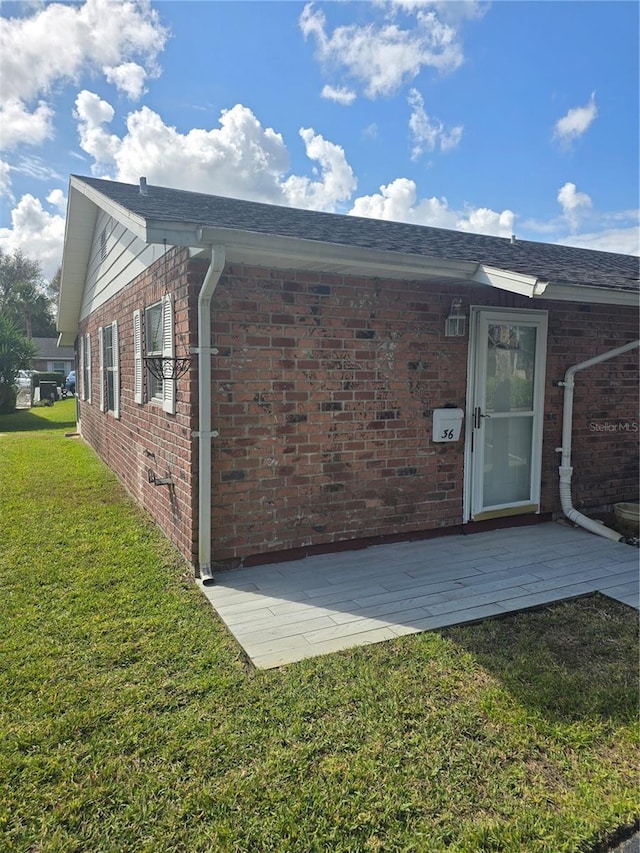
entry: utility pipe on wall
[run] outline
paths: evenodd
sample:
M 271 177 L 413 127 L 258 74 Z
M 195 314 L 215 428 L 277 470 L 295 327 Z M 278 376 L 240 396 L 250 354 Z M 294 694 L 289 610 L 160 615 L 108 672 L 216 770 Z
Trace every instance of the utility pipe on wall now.
M 211 561 L 211 441 L 218 433 L 211 430 L 211 355 L 218 351 L 211 347 L 211 300 L 225 264 L 225 246 L 213 245 L 211 249 L 211 260 L 198 299 L 198 396 L 199 428 L 197 432 L 199 452 L 198 505 L 198 558 L 200 579 L 205 583 L 213 581 Z
M 640 346 L 640 339 L 601 354 L 571 367 L 565 373 L 564 381 L 559 383 L 564 389 L 564 405 L 563 414 L 562 447 L 555 449 L 562 454 L 559 470 L 559 490 L 562 509 L 566 517 L 576 524 L 598 535 L 617 541 L 621 541 L 625 538 L 620 534 L 586 516 L 573 507 L 571 496 L 571 482 L 573 470 L 571 463 L 573 407 L 574 388 L 575 384 L 574 378 L 576 373 L 627 352 Z

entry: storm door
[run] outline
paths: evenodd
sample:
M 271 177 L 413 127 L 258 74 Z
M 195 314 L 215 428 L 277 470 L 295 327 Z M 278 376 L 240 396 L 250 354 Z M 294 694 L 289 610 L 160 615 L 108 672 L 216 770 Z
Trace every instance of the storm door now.
M 546 312 L 530 311 L 517 312 L 497 309 L 472 309 L 471 326 L 466 454 L 465 519 L 477 521 L 509 515 L 539 512 L 547 319 Z

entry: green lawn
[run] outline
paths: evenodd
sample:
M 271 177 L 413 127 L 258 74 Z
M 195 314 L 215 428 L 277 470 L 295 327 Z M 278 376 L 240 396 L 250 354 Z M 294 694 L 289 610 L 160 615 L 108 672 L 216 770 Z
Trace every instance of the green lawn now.
M 0 417 L 0 847 L 1 851 L 151 853 L 168 851 L 234 853 L 406 851 L 410 853 L 500 851 L 518 853 L 595 851 L 640 814 L 637 780 L 638 724 L 637 613 L 599 596 L 464 628 L 422 634 L 263 672 L 253 671 L 164 539 L 79 437 L 64 437 L 75 428 L 73 399 L 49 408 Z

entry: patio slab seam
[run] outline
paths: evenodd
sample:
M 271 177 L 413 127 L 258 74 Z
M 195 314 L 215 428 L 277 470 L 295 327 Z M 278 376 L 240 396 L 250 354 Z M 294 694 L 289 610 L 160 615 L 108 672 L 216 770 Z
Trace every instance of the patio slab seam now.
M 443 539 L 375 546 L 358 551 L 321 556 L 222 573 L 213 586 L 200 585 L 203 592 L 257 668 L 268 668 L 319 655 L 406 635 L 506 614 L 599 591 L 628 605 L 638 607 L 638 552 L 625 545 L 600 539 L 585 531 L 549 523 L 512 531 L 495 531 Z

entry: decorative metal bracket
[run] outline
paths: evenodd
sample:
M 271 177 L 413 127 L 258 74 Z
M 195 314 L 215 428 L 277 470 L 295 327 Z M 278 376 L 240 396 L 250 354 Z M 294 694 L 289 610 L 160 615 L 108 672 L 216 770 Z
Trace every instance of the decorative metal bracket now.
M 156 474 L 150 467 L 147 471 L 148 481 L 151 484 L 155 486 L 161 486 L 165 485 L 170 486 L 174 486 L 173 482 L 170 477 L 164 478 L 158 478 Z

